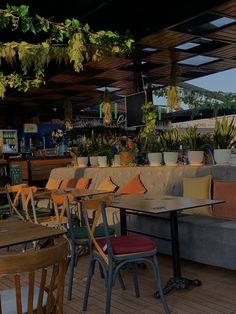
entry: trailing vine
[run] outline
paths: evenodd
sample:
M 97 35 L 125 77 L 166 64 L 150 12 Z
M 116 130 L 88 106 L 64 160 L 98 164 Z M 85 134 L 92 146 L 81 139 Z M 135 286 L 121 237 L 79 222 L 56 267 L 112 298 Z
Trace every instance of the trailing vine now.
M 77 18 L 66 19 L 64 23 L 57 23 L 53 21 L 37 15 L 32 18 L 29 14 L 29 6 L 23 5 L 19 6 L 9 6 L 8 4 L 6 9 L 0 9 L 0 29 L 9 29 L 12 31 L 19 30 L 23 33 L 32 32 L 35 36 L 38 34 L 45 34 L 45 40 L 37 43 L 31 43 L 24 41 L 0 42 L 0 63 L 5 62 L 12 66 L 18 61 L 20 64 L 21 72 L 4 73 L 0 71 L 0 97 L 4 97 L 7 88 L 9 87 L 24 91 L 31 87 L 37 87 L 44 82 L 44 68 L 52 61 L 61 62 L 73 64 L 74 70 L 77 72 L 82 71 L 84 62 L 93 61 L 98 61 L 107 56 L 124 56 L 132 50 L 134 39 L 120 35 L 116 32 L 108 31 L 101 31 L 95 32 L 91 31 L 88 24 L 82 25 Z M 26 76 L 30 73 L 30 79 Z

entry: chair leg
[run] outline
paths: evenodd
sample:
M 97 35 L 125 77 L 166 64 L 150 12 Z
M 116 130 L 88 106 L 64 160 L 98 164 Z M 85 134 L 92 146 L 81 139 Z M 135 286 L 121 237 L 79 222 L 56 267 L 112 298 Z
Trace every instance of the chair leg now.
M 155 277 L 157 284 L 157 288 L 159 292 L 160 297 L 164 310 L 166 314 L 170 314 L 170 311 L 166 302 L 161 285 L 160 275 L 159 266 L 156 255 L 154 255 L 153 258 L 153 268 Z
M 69 267 L 69 271 L 68 286 L 68 294 L 67 299 L 70 300 L 72 299 L 72 295 L 73 281 L 74 274 L 75 262 L 75 252 L 73 248 L 72 249 L 71 254 L 71 258 Z
M 90 257 L 88 273 L 87 281 L 85 291 L 83 303 L 83 311 L 86 311 L 87 309 L 88 300 L 90 287 L 93 274 L 94 274 L 95 263 L 96 261 L 92 258 L 94 257 Z
M 117 275 L 119 282 L 122 289 L 123 290 L 127 289 L 126 288 L 122 277 L 120 272 L 119 270 Z
M 131 263 L 133 278 L 134 288 L 136 297 L 140 297 L 139 287 L 138 280 L 138 274 L 137 263 L 135 262 L 133 263 Z
M 110 314 L 111 300 L 112 293 L 113 279 L 113 269 L 111 263 L 109 265 L 108 273 L 107 284 L 107 288 L 106 305 L 106 312 L 104 313 L 109 314 Z

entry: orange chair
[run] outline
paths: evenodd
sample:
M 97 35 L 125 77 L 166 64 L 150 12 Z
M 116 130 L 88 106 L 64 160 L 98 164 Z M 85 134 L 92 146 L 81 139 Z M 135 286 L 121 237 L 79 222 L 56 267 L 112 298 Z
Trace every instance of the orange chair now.
M 7 196 L 7 198 L 11 215 L 12 215 L 16 214 L 20 219 L 25 220 L 25 218 L 22 212 L 19 207 L 20 204 L 21 188 L 26 187 L 27 187 L 27 184 L 22 184 L 14 185 L 6 184 L 5 188 Z

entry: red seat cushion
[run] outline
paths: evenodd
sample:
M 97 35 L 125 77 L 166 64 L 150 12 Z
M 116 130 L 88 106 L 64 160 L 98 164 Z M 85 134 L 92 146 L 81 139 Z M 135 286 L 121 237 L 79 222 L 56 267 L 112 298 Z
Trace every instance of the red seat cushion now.
M 129 254 L 134 253 L 151 251 L 155 249 L 156 249 L 156 243 L 144 236 L 138 235 L 129 235 L 127 236 L 123 236 L 111 237 L 112 248 L 114 254 Z M 99 239 L 97 242 L 101 248 L 104 248 L 106 241 L 105 239 Z

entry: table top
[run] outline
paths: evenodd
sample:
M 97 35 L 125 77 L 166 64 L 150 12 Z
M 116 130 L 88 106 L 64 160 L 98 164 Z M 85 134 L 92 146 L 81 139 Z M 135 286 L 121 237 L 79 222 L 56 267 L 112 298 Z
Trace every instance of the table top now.
M 111 207 L 114 207 L 122 209 L 127 209 L 147 213 L 151 214 L 155 214 L 175 211 L 187 209 L 194 208 L 202 206 L 222 203 L 225 201 L 221 200 L 202 199 L 194 198 L 184 197 L 165 195 L 151 195 L 143 194 L 141 195 L 121 195 L 114 197 L 112 202 Z
M 102 194 L 113 193 L 113 192 L 105 190 L 88 189 L 65 189 L 66 192 L 71 192 L 76 198 L 80 198 L 82 197 L 98 195 Z
M 42 226 L 42 225 L 25 222 L 16 218 L 11 218 L 4 220 L 0 220 L 0 248 L 19 244 L 36 240 L 44 239 L 53 237 L 61 235 L 66 233 L 65 230 Z

